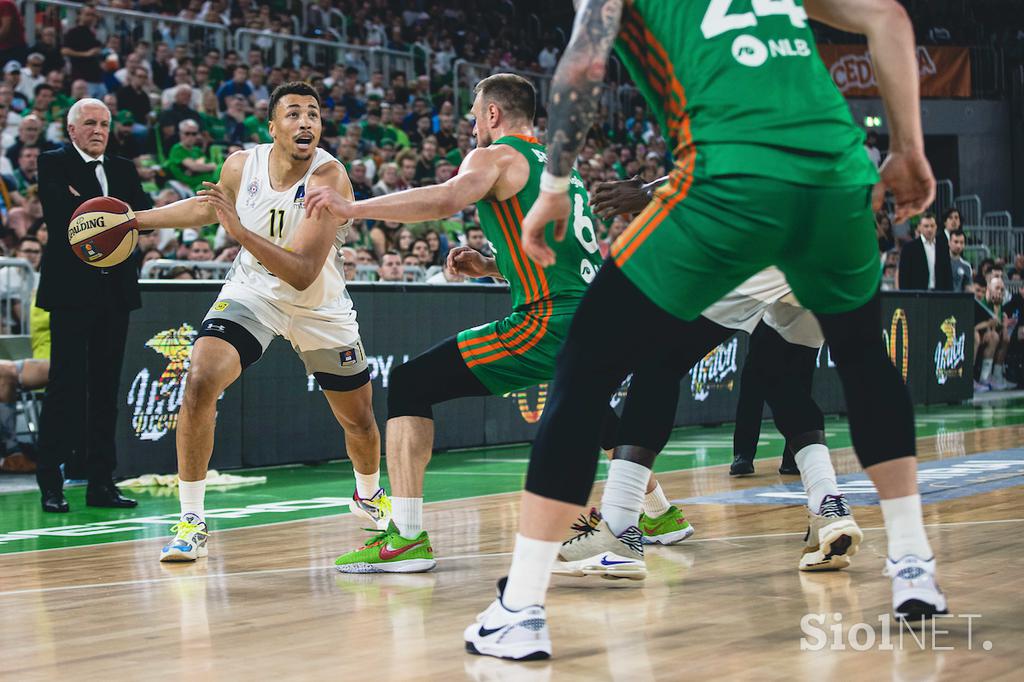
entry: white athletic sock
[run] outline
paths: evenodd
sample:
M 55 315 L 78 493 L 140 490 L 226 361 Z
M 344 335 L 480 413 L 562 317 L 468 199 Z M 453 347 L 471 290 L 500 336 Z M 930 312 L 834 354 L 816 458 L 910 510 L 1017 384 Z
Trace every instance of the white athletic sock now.
M 993 367 L 993 358 L 985 358 L 982 363 L 979 382 L 984 383 L 988 383 Z
M 414 498 L 392 497 L 392 520 L 398 528 L 400 534 L 403 538 L 412 539 L 418 537 L 422 530 L 423 498 Z
M 647 467 L 627 460 L 616 459 L 611 462 L 601 504 L 601 514 L 614 534 L 619 535 L 628 528 L 638 524 L 647 485 L 651 472 Z
M 829 449 L 824 444 L 813 444 L 805 447 L 795 454 L 795 460 L 800 473 L 804 489 L 808 497 L 807 505 L 812 514 L 818 514 L 823 498 L 827 495 L 841 495 L 837 484 L 835 471 L 831 462 Z
M 181 514 L 183 516 L 188 513 L 196 514 L 200 519 L 205 520 L 205 509 L 204 502 L 205 498 L 206 480 L 205 479 L 198 481 L 186 481 L 179 479 L 178 486 Z
M 371 474 L 362 474 L 354 470 L 356 485 L 356 491 L 359 497 L 363 499 L 368 499 L 373 497 L 380 488 L 379 482 L 380 476 L 379 469 Z
M 643 501 L 643 510 L 646 515 L 651 518 L 656 518 L 666 513 L 670 509 L 670 504 L 659 482 L 658 481 L 654 490 L 645 494 Z
M 553 566 L 561 546 L 561 542 L 555 541 L 551 542 L 529 538 L 517 533 L 511 566 L 502 598 L 503 605 L 510 610 L 517 610 L 530 606 L 544 604 Z
M 1003 365 L 999 364 L 994 364 L 992 369 L 994 381 L 999 383 L 1003 382 L 1004 376 L 1004 369 Z
M 913 555 L 924 560 L 932 558 L 933 554 L 923 524 L 921 498 L 918 494 L 897 498 L 880 500 L 888 541 L 888 555 L 892 560 L 897 560 L 907 555 Z

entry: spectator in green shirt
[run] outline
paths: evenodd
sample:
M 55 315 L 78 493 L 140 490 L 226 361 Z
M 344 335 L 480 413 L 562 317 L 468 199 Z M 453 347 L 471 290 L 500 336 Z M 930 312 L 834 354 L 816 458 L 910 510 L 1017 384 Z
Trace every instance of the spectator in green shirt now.
M 470 136 L 464 133 L 457 134 L 457 145 L 445 155 L 445 159 L 450 163 L 457 168 L 461 165 L 462 161 L 472 148 L 471 143 Z
M 253 114 L 247 117 L 244 121 L 244 125 L 248 140 L 260 144 L 264 144 L 273 142 L 273 138 L 269 135 L 268 114 L 268 101 L 265 99 L 260 99 L 256 104 Z
M 390 107 L 384 107 L 382 104 L 381 123 L 385 130 L 384 132 L 383 139 L 393 139 L 398 149 L 408 149 L 411 145 L 408 134 L 401 128 L 402 122 L 400 119 L 396 119 L 396 110 L 399 112 L 405 109 L 396 103 Z
M 204 152 L 200 144 L 200 131 L 198 123 L 191 119 L 187 119 L 178 124 L 179 140 L 171 149 L 168 158 L 167 169 L 171 177 L 181 182 L 194 191 L 201 189 L 204 181 L 216 182 L 218 173 L 218 166 L 206 160 Z
M 227 129 L 219 110 L 219 102 L 214 92 L 208 90 L 203 93 L 202 108 L 200 115 L 200 120 L 203 129 L 208 136 L 208 142 L 214 144 L 222 144 L 227 142 Z
M 378 109 L 370 109 L 366 115 L 366 119 L 362 124 L 362 139 L 374 145 L 379 146 L 387 131 L 381 124 L 381 111 Z

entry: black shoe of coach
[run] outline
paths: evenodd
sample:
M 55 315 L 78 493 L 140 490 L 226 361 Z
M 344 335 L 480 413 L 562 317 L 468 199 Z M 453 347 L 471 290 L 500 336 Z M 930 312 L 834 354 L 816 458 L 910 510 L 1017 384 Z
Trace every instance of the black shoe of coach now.
M 41 500 L 42 510 L 47 513 L 67 513 L 70 511 L 69 506 L 63 494 L 62 490 L 57 489 L 53 490 L 43 490 Z
M 735 455 L 729 471 L 730 476 L 742 476 L 753 475 L 755 472 L 752 458 L 748 458 L 742 455 Z
M 123 496 L 120 491 L 111 481 L 107 483 L 95 485 L 91 484 L 87 487 L 86 496 L 86 502 L 87 506 L 95 507 L 116 508 L 133 508 L 138 505 L 137 501 Z

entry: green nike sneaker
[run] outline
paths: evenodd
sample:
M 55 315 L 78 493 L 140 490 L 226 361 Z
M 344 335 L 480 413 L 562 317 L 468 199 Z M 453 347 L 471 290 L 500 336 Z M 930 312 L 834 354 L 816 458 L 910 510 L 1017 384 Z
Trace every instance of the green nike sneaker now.
M 386 529 L 375 534 L 360 548 L 338 557 L 335 562 L 337 570 L 344 573 L 406 573 L 425 572 L 434 568 L 436 564 L 427 534 L 424 530 L 414 539 L 402 538 L 394 522 L 389 522 Z M 371 528 L 366 530 L 374 532 Z
M 673 504 L 664 514 L 655 518 L 651 518 L 645 514 L 641 514 L 640 525 L 643 535 L 642 540 L 644 544 L 654 544 L 669 545 L 679 543 L 694 534 L 694 528 L 685 518 L 681 510 Z

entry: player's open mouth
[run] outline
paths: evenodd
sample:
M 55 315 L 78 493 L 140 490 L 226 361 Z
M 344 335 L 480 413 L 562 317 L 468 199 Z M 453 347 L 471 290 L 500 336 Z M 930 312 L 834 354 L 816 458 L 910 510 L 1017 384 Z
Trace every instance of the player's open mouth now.
M 300 136 L 295 138 L 295 142 L 297 147 L 301 150 L 307 150 L 312 146 L 313 142 L 313 136 Z

